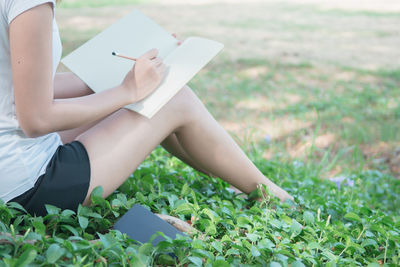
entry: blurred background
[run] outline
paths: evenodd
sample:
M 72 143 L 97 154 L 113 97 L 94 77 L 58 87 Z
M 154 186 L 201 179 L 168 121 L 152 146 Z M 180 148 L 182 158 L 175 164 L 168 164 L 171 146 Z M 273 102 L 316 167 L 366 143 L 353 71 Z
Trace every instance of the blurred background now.
M 225 49 L 189 83 L 192 88 L 217 119 L 249 154 L 256 153 L 267 159 L 276 159 L 284 161 L 298 160 L 313 165 L 322 177 L 332 177 L 343 173 L 364 169 L 378 169 L 400 177 L 400 0 L 293 0 L 287 1 L 265 0 L 63 0 L 55 14 L 60 28 L 65 55 L 136 8 L 182 39 L 191 36 L 201 36 L 217 40 L 225 44 Z M 65 67 L 60 66 L 59 71 L 66 71 Z

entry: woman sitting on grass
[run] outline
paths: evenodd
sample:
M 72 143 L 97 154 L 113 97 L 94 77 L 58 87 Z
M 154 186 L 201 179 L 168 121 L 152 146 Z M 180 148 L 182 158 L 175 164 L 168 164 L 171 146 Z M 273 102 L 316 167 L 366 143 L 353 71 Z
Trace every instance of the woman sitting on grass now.
M 172 154 L 196 169 L 221 178 L 246 193 L 253 191 L 258 184 L 265 184 L 271 192 L 282 200 L 291 199 L 289 194 L 269 180 L 260 172 L 228 134 L 216 121 L 189 87 L 185 86 L 153 117 L 149 119 L 123 107 L 146 97 L 159 85 L 165 75 L 165 66 L 154 48 L 140 57 L 119 86 L 96 94 L 73 73 L 55 73 L 61 56 L 61 43 L 54 17 L 55 0 L 2 0 L 0 4 L 1 11 L 0 100 L 0 198 L 5 202 L 16 201 L 26 208 L 30 214 L 46 215 L 45 204 L 76 210 L 79 204 L 90 205 L 90 192 L 97 186 L 103 186 L 105 198 L 119 187 L 159 144 Z

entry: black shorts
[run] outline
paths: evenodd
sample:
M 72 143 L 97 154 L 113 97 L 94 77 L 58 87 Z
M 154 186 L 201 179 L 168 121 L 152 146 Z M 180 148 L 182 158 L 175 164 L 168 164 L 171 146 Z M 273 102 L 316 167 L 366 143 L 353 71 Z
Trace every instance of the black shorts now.
M 23 206 L 31 215 L 44 216 L 48 213 L 45 208 L 45 204 L 50 204 L 58 207 L 62 209 L 69 209 L 77 211 L 78 205 L 84 201 L 89 188 L 90 178 L 90 164 L 88 155 L 84 146 L 78 140 L 64 145 L 60 145 L 51 159 L 44 174 L 40 176 L 33 187 L 24 193 L 9 201 L 10 202 L 17 202 Z

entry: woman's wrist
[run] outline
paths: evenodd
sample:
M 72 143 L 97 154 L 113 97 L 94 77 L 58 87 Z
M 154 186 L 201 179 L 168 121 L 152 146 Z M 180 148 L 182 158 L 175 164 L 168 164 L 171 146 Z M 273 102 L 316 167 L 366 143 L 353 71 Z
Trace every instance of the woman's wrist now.
M 118 93 L 121 97 L 121 98 L 123 105 L 121 106 L 124 106 L 137 102 L 137 98 L 134 93 L 137 90 L 127 87 L 126 85 L 122 84 L 114 88 Z

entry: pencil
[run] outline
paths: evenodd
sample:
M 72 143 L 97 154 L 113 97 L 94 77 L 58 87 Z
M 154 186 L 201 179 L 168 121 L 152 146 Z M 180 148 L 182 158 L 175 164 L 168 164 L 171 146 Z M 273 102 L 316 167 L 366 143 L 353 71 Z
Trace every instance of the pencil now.
M 114 51 L 112 53 L 113 56 L 117 56 L 123 58 L 135 61 L 138 59 L 134 58 L 122 55 Z

